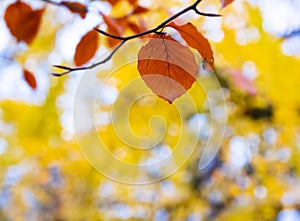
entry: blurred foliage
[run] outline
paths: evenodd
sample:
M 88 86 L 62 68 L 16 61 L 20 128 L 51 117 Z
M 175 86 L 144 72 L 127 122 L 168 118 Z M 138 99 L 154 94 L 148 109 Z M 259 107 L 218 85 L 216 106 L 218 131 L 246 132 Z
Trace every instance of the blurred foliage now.
M 0 109 L 0 220 L 178 220 L 194 221 L 205 220 L 229 221 L 242 220 L 281 220 L 286 211 L 300 219 L 300 166 L 299 162 L 300 152 L 299 115 L 300 101 L 298 84 L 300 80 L 299 70 L 300 63 L 298 58 L 283 55 L 280 46 L 282 40 L 263 31 L 260 11 L 245 1 L 237 1 L 221 11 L 223 15 L 220 31 L 225 35 L 221 41 L 211 42 L 215 56 L 216 73 L 226 95 L 226 104 L 228 117 L 226 131 L 219 153 L 208 167 L 200 171 L 197 167 L 200 159 L 196 156 L 175 174 L 164 180 L 149 185 L 133 186 L 112 181 L 98 173 L 85 159 L 78 147 L 76 140 L 65 127 L 64 119 L 68 116 L 72 119 L 72 101 L 79 73 L 60 78 L 50 76 L 52 62 L 48 57 L 57 42 L 56 36 L 62 27 L 80 19 L 76 13 L 64 25 L 62 21 L 53 21 L 59 14 L 68 12 L 55 6 L 47 7 L 38 35 L 28 49 L 22 51 L 15 40 L 10 40 L 15 47 L 12 59 L 1 63 L 1 69 L 14 62 L 29 67 L 34 74 L 42 64 L 44 72 L 37 79 L 37 91 L 33 91 L 29 86 L 12 89 L 24 93 L 44 97 L 43 101 L 35 102 L 13 99 L 1 98 Z M 174 131 L 179 130 L 183 124 L 187 124 L 192 117 L 188 105 L 182 120 L 173 106 L 157 97 L 141 99 L 141 105 L 132 109 L 130 115 L 132 130 L 139 136 L 144 136 L 150 133 L 148 125 L 150 117 L 156 114 L 163 116 L 168 128 L 172 127 Z M 187 1 L 172 1 L 151 1 L 150 11 L 147 15 L 147 26 L 151 27 L 166 18 L 168 9 L 185 7 Z M 257 91 L 256 96 L 251 94 L 234 84 L 234 79 L 230 73 L 233 69 L 242 71 L 246 64 L 256 76 L 253 82 Z M 130 80 L 139 76 L 133 65 L 119 70 L 108 84 L 119 89 Z M 113 132 L 112 124 L 102 124 L 99 129 L 105 142 L 112 152 L 123 146 Z M 136 163 L 148 156 L 126 149 L 116 153 L 123 161 Z M 197 99 L 197 108 L 200 114 L 206 114 L 202 106 L 205 101 L 205 94 L 195 84 L 188 94 Z M 210 31 L 204 23 L 215 18 L 191 17 L 182 19 L 191 19 L 205 35 Z M 258 37 L 251 38 L 251 33 L 244 37 L 248 40 L 241 45 L 237 40 L 239 33 L 251 27 L 257 31 Z M 130 9 L 128 3 L 121 2 L 113 7 L 111 13 L 115 16 L 123 15 L 125 9 Z M 178 141 L 178 134 L 168 133 L 163 141 L 171 147 Z M 201 2 L 201 8 L 220 8 L 219 1 L 208 0 Z M 119 54 L 113 58 L 113 67 L 117 67 L 128 54 Z M 111 106 L 100 107 L 102 112 L 109 113 Z M 91 85 L 86 89 L 91 91 L 95 79 L 91 76 Z M 188 145 L 189 136 L 187 132 L 183 135 Z M 129 98 L 125 96 L 120 102 L 126 102 Z M 139 93 L 133 87 L 131 94 Z M 71 66 L 71 61 L 62 61 Z M 32 59 L 36 61 L 32 67 Z M 97 79 L 101 79 L 100 72 Z M 184 102 L 184 97 L 179 102 Z

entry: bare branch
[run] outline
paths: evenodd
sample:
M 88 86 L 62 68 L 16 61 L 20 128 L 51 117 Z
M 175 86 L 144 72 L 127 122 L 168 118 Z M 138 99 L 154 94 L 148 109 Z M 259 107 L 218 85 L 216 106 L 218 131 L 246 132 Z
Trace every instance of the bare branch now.
M 102 30 L 95 28 L 94 29 L 100 33 L 108 37 L 114 38 L 115 39 L 127 41 L 133 39 L 143 36 L 144 36 L 151 33 L 155 33 L 159 31 L 159 30 L 163 28 L 169 23 L 178 17 L 186 13 L 191 10 L 193 10 L 198 14 L 205 16 L 211 16 L 215 17 L 220 15 L 210 14 L 206 14 L 201 12 L 196 9 L 197 5 L 202 1 L 200 0 L 199 0 L 194 3 L 194 4 L 187 7 L 180 11 L 164 21 L 156 27 L 152 29 L 133 35 L 125 37 L 113 35 Z
M 200 11 L 196 8 L 194 8 L 194 11 L 198 14 L 203 16 L 212 17 L 220 17 L 221 15 L 220 14 L 206 13 Z
M 133 35 L 125 37 L 113 35 L 102 30 L 95 28 L 94 29 L 100 33 L 108 37 L 109 37 L 120 40 L 126 41 L 140 37 L 145 36 L 145 35 L 158 32 L 158 30 L 164 27 L 170 22 L 188 11 L 193 9 L 193 5 L 184 9 L 166 20 L 156 27 L 152 29 L 150 29 L 146 31 Z
M 60 73 L 52 73 L 52 75 L 57 76 L 62 76 L 72 72 L 83 70 L 91 69 L 95 67 L 105 63 L 111 59 L 112 57 L 121 46 L 128 41 L 132 39 L 138 38 L 152 33 L 157 33 L 163 29 L 166 25 L 175 19 L 191 10 L 198 14 L 202 16 L 214 17 L 218 17 L 222 15 L 217 14 L 205 13 L 198 10 L 197 7 L 202 0 L 197 0 L 191 5 L 183 9 L 161 23 L 156 27 L 140 33 L 129 36 L 119 36 L 108 33 L 107 32 L 97 28 L 93 29 L 105 36 L 122 41 L 108 56 L 99 62 L 93 64 L 89 66 L 73 68 L 68 67 L 59 65 L 55 65 L 53 66 L 67 71 Z M 56 3 L 51 1 L 52 0 L 41 0 L 43 1 L 54 4 L 58 5 L 62 5 L 60 3 Z
M 92 69 L 96 67 L 109 61 L 117 51 L 126 41 L 123 40 L 120 44 L 113 49 L 109 55 L 102 60 L 96 63 L 92 64 L 88 66 L 83 67 L 71 68 L 66 66 L 58 65 L 54 65 L 54 67 L 62 69 L 68 71 L 66 71 L 62 73 L 50 73 L 54 76 L 60 77 L 69 73 L 83 70 L 87 70 Z
M 72 70 L 72 68 L 66 66 L 58 65 L 53 65 L 53 67 L 54 67 L 66 70 Z

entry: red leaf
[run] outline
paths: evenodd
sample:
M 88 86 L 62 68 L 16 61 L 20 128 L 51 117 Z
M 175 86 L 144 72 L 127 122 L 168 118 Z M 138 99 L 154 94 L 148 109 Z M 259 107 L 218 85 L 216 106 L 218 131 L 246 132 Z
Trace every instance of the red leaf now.
M 173 22 L 171 22 L 171 23 L 166 26 L 168 26 L 173 28 L 177 30 L 185 41 L 186 41 L 189 46 L 197 50 L 205 61 L 208 63 L 212 69 L 214 65 L 214 61 L 213 52 L 209 43 L 207 39 L 197 30 L 195 26 L 194 26 L 190 23 L 188 23 L 184 25 L 177 25 Z
M 124 32 L 125 27 L 129 26 L 128 25 L 129 20 L 127 15 L 125 16 L 124 16 L 116 18 L 109 18 L 114 21 L 115 24 L 116 22 L 117 27 L 121 28 L 120 30 L 123 34 Z
M 224 8 L 228 5 L 234 1 L 235 0 L 221 0 L 222 9 L 223 8 Z
M 111 35 L 121 36 L 123 35 L 124 29 L 122 26 L 120 26 L 116 20 L 117 19 L 111 18 L 109 17 L 101 13 L 101 14 L 103 17 L 103 19 L 106 24 L 108 29 L 108 33 L 113 34 Z M 109 37 L 108 39 L 108 43 L 110 47 L 113 47 L 120 43 L 120 40 L 114 39 Z
M 234 70 L 230 70 L 228 73 L 232 76 L 234 85 L 238 88 L 247 93 L 253 96 L 255 96 L 257 94 L 257 90 L 252 80 L 249 79 L 242 75 L 241 71 L 233 69 Z
M 135 33 L 140 33 L 146 31 L 147 29 L 142 19 L 135 19 L 136 21 L 134 22 L 129 19 L 129 16 L 125 15 L 127 16 L 119 17 L 121 18 L 116 18 L 114 19 L 120 28 L 121 26 L 122 28 L 122 34 L 124 31 L 124 29 L 129 29 Z M 145 37 L 146 36 L 141 36 L 141 38 Z
M 76 50 L 74 58 L 75 65 L 80 66 L 88 62 L 95 54 L 97 50 L 98 46 L 98 40 L 99 36 L 97 32 L 95 30 L 91 30 L 82 37 L 76 48 Z
M 149 9 L 141 6 L 137 6 L 133 11 L 132 14 L 138 14 L 145 13 L 149 11 Z
M 177 98 L 184 94 L 192 85 L 196 79 L 196 75 L 198 71 L 198 67 L 195 61 L 195 57 L 188 47 L 182 45 L 169 36 L 158 34 L 154 34 L 148 44 L 147 44 L 141 48 L 138 54 L 138 70 L 142 78 L 150 89 L 156 94 L 171 103 Z
M 23 76 L 28 85 L 34 90 L 37 88 L 37 83 L 35 78 L 33 74 L 29 71 L 25 69 L 23 71 Z
M 76 13 L 80 15 L 82 19 L 83 17 L 83 20 L 86 16 L 87 11 L 88 11 L 85 5 L 84 5 L 80 3 L 76 2 L 63 1 L 62 3 L 61 1 L 61 5 L 62 5 L 68 8 L 72 13 Z
M 42 13 L 44 12 L 44 9 L 34 10 L 27 4 L 20 1 L 18 1 L 14 3 L 10 5 L 9 5 L 5 12 L 4 18 L 7 25 L 12 35 L 16 38 L 18 42 L 23 41 L 29 44 L 32 42 L 38 31 L 40 25 Z

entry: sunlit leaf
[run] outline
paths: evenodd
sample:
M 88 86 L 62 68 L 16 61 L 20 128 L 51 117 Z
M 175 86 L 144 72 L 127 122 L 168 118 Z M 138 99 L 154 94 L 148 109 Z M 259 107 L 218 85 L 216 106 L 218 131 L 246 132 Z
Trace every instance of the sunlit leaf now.
M 12 35 L 16 38 L 18 42 L 23 41 L 29 44 L 33 41 L 39 29 L 40 24 L 41 20 L 41 17 L 44 11 L 44 9 L 34 10 L 27 4 L 20 1 L 18 1 L 14 3 L 10 5 L 9 5 L 5 12 L 4 18 L 7 25 Z
M 197 50 L 205 61 L 206 61 L 212 69 L 214 65 L 214 61 L 213 52 L 211 48 L 210 44 L 206 38 L 199 32 L 195 26 L 190 23 L 189 23 L 182 25 L 178 25 L 173 22 L 167 25 L 177 30 L 185 41 L 186 41 L 189 46 Z
M 184 94 L 192 85 L 195 81 L 198 68 L 193 54 L 188 47 L 182 45 L 169 36 L 160 34 L 154 34 L 148 44 L 147 44 L 141 48 L 138 54 L 138 70 L 142 78 L 150 89 L 156 94 L 171 103 L 177 98 Z
M 62 3 L 61 1 L 61 5 L 63 5 L 69 9 L 72 13 L 76 13 L 80 15 L 82 19 L 83 18 L 87 17 L 86 16 L 87 10 L 86 6 L 80 3 L 76 2 L 63 1 Z
M 111 18 L 103 14 L 101 14 L 103 17 L 103 19 L 106 24 L 108 29 L 108 33 L 118 36 L 122 36 L 122 35 L 124 31 L 123 27 L 119 25 L 115 18 Z M 110 38 L 108 38 L 108 43 L 110 47 L 113 47 L 117 45 L 120 41 L 121 40 Z
M 23 71 L 23 76 L 28 85 L 34 90 L 37 88 L 37 84 L 34 74 L 29 71 L 25 69 Z
M 221 0 L 222 9 L 223 8 L 224 8 L 228 5 L 234 1 L 235 0 Z
M 74 57 L 74 61 L 77 66 L 80 66 L 88 62 L 95 54 L 97 50 L 98 46 L 98 40 L 99 36 L 97 32 L 93 30 L 91 30 L 82 37 L 76 48 L 75 56 Z

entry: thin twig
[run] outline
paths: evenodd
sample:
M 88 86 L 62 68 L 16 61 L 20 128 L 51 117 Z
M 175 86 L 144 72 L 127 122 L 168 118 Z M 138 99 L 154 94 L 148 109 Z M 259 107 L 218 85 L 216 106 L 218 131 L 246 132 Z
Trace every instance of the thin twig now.
M 200 11 L 196 8 L 194 8 L 194 10 L 197 14 L 208 17 L 219 17 L 222 15 L 218 14 L 210 13 L 205 13 Z
M 72 72 L 83 70 L 91 69 L 97 66 L 105 63 L 111 59 L 116 52 L 123 44 L 132 39 L 138 38 L 152 33 L 156 33 L 160 30 L 162 29 L 169 23 L 180 16 L 192 10 L 196 13 L 202 16 L 217 17 L 221 16 L 222 15 L 208 13 L 204 13 L 198 10 L 197 7 L 202 0 L 197 0 L 195 3 L 185 8 L 164 21 L 154 28 L 148 30 L 140 33 L 129 36 L 124 37 L 122 36 L 117 36 L 106 32 L 100 29 L 96 28 L 93 29 L 103 35 L 114 39 L 121 40 L 121 43 L 105 58 L 99 62 L 93 64 L 89 66 L 82 67 L 72 68 L 65 66 L 58 65 L 54 65 L 54 67 L 62 69 L 68 71 L 66 71 L 62 73 L 52 73 L 52 75 L 57 76 L 62 76 Z M 42 0 L 44 1 L 54 3 L 50 0 Z
M 172 16 L 164 21 L 156 27 L 140 33 L 133 35 L 125 37 L 119 36 L 114 35 L 106 32 L 102 30 L 95 28 L 94 29 L 103 35 L 108 36 L 106 37 L 114 38 L 114 39 L 127 41 L 133 39 L 144 36 L 151 33 L 155 33 L 160 29 L 164 27 L 169 23 L 178 17 L 182 15 L 191 10 L 193 10 L 198 14 L 203 16 L 214 17 L 218 17 L 222 15 L 216 14 L 204 13 L 200 11 L 196 8 L 197 6 L 201 1 L 201 0 L 193 4 L 194 5 L 189 6 L 181 11 Z
M 113 49 L 109 55 L 102 60 L 96 63 L 94 63 L 88 66 L 83 67 L 71 68 L 66 66 L 58 65 L 54 65 L 54 67 L 62 69 L 68 71 L 66 71 L 62 73 L 50 73 L 54 76 L 55 76 L 59 77 L 67 74 L 73 72 L 82 70 L 86 70 L 94 68 L 109 61 L 117 51 L 126 41 L 123 41 Z

